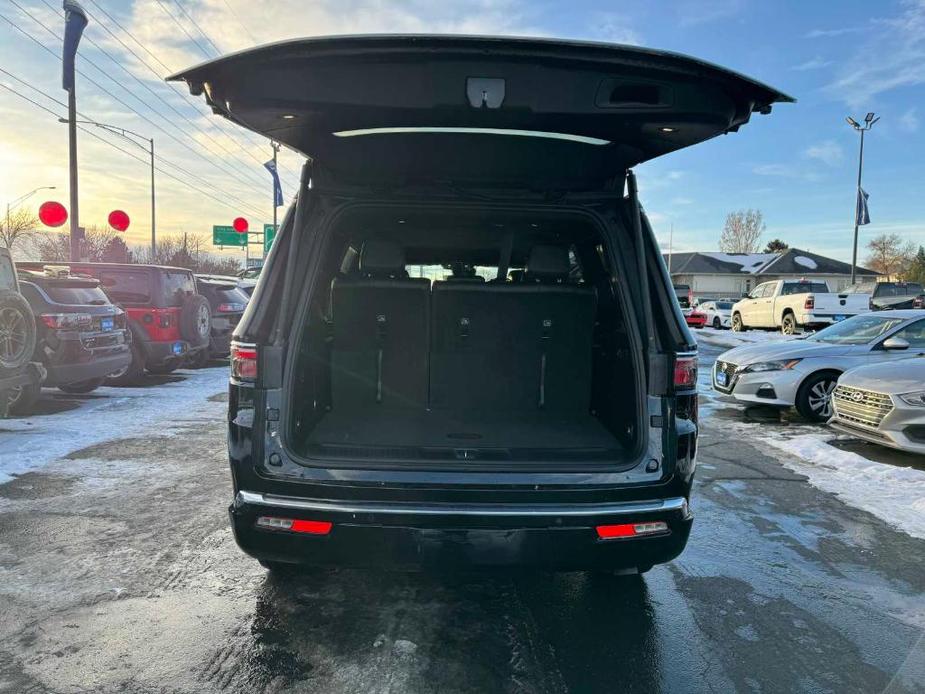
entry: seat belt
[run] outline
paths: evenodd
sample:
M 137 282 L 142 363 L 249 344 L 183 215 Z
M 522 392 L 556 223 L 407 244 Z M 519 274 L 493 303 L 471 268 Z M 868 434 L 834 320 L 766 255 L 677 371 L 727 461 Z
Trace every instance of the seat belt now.
M 382 379 L 383 353 L 385 341 L 387 333 L 386 329 L 387 325 L 387 320 L 385 314 L 378 314 L 376 318 L 377 344 L 378 345 L 377 356 L 377 368 L 376 400 L 377 404 L 382 402 Z
M 507 230 L 504 235 L 499 255 L 499 261 L 498 272 L 496 277 L 496 281 L 501 282 L 506 282 L 513 250 L 514 233 L 513 230 Z

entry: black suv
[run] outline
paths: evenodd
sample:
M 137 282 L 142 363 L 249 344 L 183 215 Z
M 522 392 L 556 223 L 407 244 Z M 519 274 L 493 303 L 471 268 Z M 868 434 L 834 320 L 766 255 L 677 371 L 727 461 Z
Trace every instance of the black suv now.
M 31 361 L 36 339 L 36 327 L 33 315 L 28 303 L 20 293 L 17 275 L 8 249 L 0 247 L 0 417 L 6 417 L 11 399 L 22 389 L 38 387 L 45 375 L 43 367 L 39 364 Z
M 297 202 L 286 218 L 261 274 L 260 283 L 233 337 L 228 443 L 235 496 L 229 512 L 238 545 L 273 570 L 289 563 L 526 565 L 639 573 L 679 555 L 693 524 L 689 503 L 697 439 L 696 344 L 684 322 L 654 236 L 638 202 L 633 165 L 737 129 L 787 96 L 738 74 L 683 56 L 630 47 L 529 39 L 440 36 L 368 36 L 289 41 L 235 54 L 177 74 L 217 113 L 308 155 Z
M 241 318 L 250 298 L 238 285 L 238 278 L 213 275 L 195 275 L 197 292 L 206 298 L 210 304 L 212 316 L 209 349 L 203 352 L 204 357 L 197 362 L 200 366 L 207 357 L 227 357 L 230 352 L 231 335 Z
M 879 282 L 872 280 L 854 285 L 846 290 L 847 293 L 871 294 L 869 307 L 871 311 L 922 308 L 922 299 L 925 294 L 925 289 L 921 283 L 913 282 Z
M 98 280 L 71 276 L 67 268 L 48 265 L 42 272 L 19 270 L 20 290 L 34 312 L 37 331 L 34 359 L 43 364 L 47 372 L 44 386 L 55 386 L 66 393 L 89 393 L 101 385 L 107 376 L 125 369 L 131 363 L 130 334 L 127 329 L 124 312 L 113 305 L 101 289 Z M 34 384 L 18 390 L 11 403 L 11 410 L 17 414 L 29 414 L 40 393 L 40 386 Z

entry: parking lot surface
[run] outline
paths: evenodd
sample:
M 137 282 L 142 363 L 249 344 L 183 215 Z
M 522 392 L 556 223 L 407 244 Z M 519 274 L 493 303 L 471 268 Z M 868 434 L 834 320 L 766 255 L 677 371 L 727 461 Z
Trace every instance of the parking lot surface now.
M 17 446 L 27 435 L 55 448 L 51 463 L 21 469 L 0 487 L 0 692 L 710 692 L 747 691 L 915 692 L 925 690 L 925 542 L 811 484 L 747 436 L 730 434 L 729 422 L 754 426 L 764 435 L 793 425 L 749 420 L 742 411 L 706 398 L 694 502 L 695 526 L 688 549 L 678 560 L 631 581 L 586 573 L 487 572 L 427 574 L 324 570 L 275 579 L 236 548 L 225 517 L 230 497 L 223 416 L 226 370 L 216 368 L 184 373 L 164 388 L 169 426 L 153 415 L 149 426 L 134 413 L 107 430 L 61 437 L 42 430 L 42 419 L 2 423 L 0 447 Z M 142 388 L 81 398 L 46 394 L 43 406 L 51 410 L 108 408 L 111 413 L 138 407 L 149 394 Z M 702 369 L 706 373 L 718 348 L 703 346 Z

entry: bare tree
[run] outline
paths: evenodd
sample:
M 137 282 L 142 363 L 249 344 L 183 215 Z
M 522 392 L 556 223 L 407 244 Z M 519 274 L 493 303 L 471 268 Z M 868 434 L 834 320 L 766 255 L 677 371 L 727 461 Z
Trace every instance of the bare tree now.
M 12 212 L 0 220 L 0 241 L 7 249 L 11 249 L 19 242 L 27 241 L 35 232 L 36 225 L 38 221 L 37 217 L 28 210 L 22 208 Z
M 719 245 L 721 252 L 732 253 L 753 253 L 758 251 L 760 237 L 766 228 L 761 211 L 749 209 L 729 213 L 726 218 Z
M 867 245 L 869 252 L 866 263 L 869 268 L 888 277 L 902 277 L 913 263 L 916 255 L 916 247 L 912 241 L 904 241 L 899 234 L 880 234 L 869 241 Z
M 54 232 L 34 235 L 32 239 L 36 252 L 40 260 L 54 262 L 67 262 L 70 258 L 70 239 L 67 233 Z M 98 262 L 102 261 L 113 239 L 117 237 L 117 233 L 108 228 L 92 226 L 85 229 L 82 255 L 92 262 Z
M 199 273 L 207 274 L 234 275 L 240 268 L 239 261 L 227 257 L 214 255 L 203 250 L 208 245 L 208 239 L 200 235 L 182 233 L 175 235 L 159 235 L 153 257 L 149 247 L 135 249 L 133 256 L 136 262 L 156 264 L 187 268 Z

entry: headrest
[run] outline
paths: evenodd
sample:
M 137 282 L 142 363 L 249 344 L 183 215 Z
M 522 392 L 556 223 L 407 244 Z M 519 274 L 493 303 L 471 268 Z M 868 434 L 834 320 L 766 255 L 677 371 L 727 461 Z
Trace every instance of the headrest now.
M 391 241 L 381 240 L 368 240 L 364 242 L 360 256 L 359 269 L 363 274 L 372 275 L 392 275 L 403 274 L 405 270 L 405 257 L 403 248 L 398 244 Z
M 568 251 L 565 247 L 544 245 L 533 246 L 527 261 L 525 275 L 528 279 L 539 280 L 547 280 L 564 279 L 568 276 L 570 267 Z

